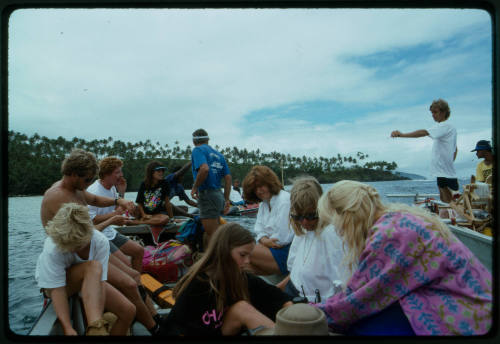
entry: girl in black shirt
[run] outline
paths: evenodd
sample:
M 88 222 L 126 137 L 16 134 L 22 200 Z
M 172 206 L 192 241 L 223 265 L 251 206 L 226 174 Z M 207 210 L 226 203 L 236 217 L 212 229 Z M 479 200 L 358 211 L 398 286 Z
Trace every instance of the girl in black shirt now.
M 255 239 L 252 233 L 235 223 L 227 223 L 217 229 L 204 255 L 192 266 L 188 272 L 177 284 L 174 290 L 175 304 L 166 320 L 162 325 L 162 334 L 167 335 L 200 336 L 227 335 L 236 335 L 247 329 L 252 329 L 262 326 L 269 328 L 274 327 L 275 314 L 283 307 L 291 305 L 291 297 L 284 293 L 276 287 L 267 283 L 260 278 L 244 271 L 248 266 L 251 252 L 255 246 Z

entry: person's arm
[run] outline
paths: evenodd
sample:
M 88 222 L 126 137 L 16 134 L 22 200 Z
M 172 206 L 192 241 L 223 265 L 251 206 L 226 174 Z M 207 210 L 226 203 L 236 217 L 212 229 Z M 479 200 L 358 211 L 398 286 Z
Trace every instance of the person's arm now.
M 120 198 L 124 198 L 125 193 L 127 188 L 127 182 L 125 178 L 123 177 L 122 176 L 117 185 L 115 186 L 117 191 Z
M 254 307 L 274 321 L 278 311 L 292 301 L 293 298 L 277 287 L 264 281 L 263 279 L 254 275 L 248 274 L 248 287 L 250 295 L 250 299 L 251 303 Z
M 117 207 L 115 210 L 106 214 L 96 215 L 92 220 L 94 225 L 96 226 L 101 223 L 114 217 L 115 216 L 121 216 L 124 212 L 123 208 L 121 207 Z
M 391 132 L 391 137 L 395 137 L 412 138 L 417 138 L 426 136 L 430 135 L 428 131 L 424 129 L 420 129 L 412 132 L 406 133 L 402 133 L 401 131 L 397 130 Z
M 454 153 L 453 161 L 455 161 L 457 155 L 458 149 L 457 147 Z
M 290 203 L 289 198 L 285 199 L 282 195 L 278 195 L 278 202 L 271 211 L 271 215 L 267 222 L 263 225 L 269 229 L 266 231 L 271 233 L 270 239 L 277 239 L 276 243 L 280 245 L 284 245 L 288 244 L 293 241 L 294 233 L 290 226 L 289 217 L 290 207 Z
M 94 228 L 100 231 L 111 225 L 123 226 L 127 223 L 126 222 L 127 219 L 121 215 L 113 215 L 102 222 L 97 224 L 94 224 Z
M 50 294 L 56 314 L 63 329 L 65 335 L 77 335 L 77 333 L 73 327 L 71 323 L 69 305 L 68 300 L 68 296 L 66 290 L 66 286 L 50 289 Z
M 143 204 L 141 203 L 139 203 L 137 207 L 139 214 L 139 219 L 144 219 L 146 218 L 146 214 L 144 210 Z
M 175 205 L 171 203 L 172 208 L 175 212 L 175 213 L 180 215 L 183 216 L 193 218 L 196 216 L 194 215 L 189 213 L 182 208 Z
M 94 255 L 92 259 L 100 262 L 102 267 L 101 281 L 106 281 L 107 279 L 110 250 L 110 244 L 108 239 L 104 235 L 100 235 L 95 238 L 96 242 L 95 248 Z
M 198 207 L 198 204 L 189 198 L 185 199 L 185 202 L 189 205 L 193 207 Z
M 284 279 L 276 284 L 276 288 L 277 287 L 283 291 L 284 291 L 287 284 L 290 279 L 290 274 L 288 274 Z
M 190 160 L 188 163 L 184 165 L 181 169 L 176 172 L 175 171 L 174 180 L 178 181 L 182 175 L 184 175 L 190 168 L 192 164 L 192 163 Z
M 229 198 L 232 186 L 232 178 L 230 174 L 226 174 L 224 177 L 225 182 L 224 191 L 225 206 L 224 207 L 224 214 L 226 214 L 228 213 L 231 206 L 231 204 Z
M 165 196 L 164 202 L 165 204 L 165 209 L 170 219 L 172 219 L 174 218 L 172 205 L 168 196 Z
M 121 198 L 115 199 L 107 197 L 95 195 L 86 191 L 83 191 L 86 202 L 90 205 L 100 207 L 119 206 L 133 213 L 135 206 L 134 202 L 125 200 Z
M 201 186 L 208 176 L 209 172 L 209 167 L 207 163 L 203 163 L 198 170 L 197 176 L 192 188 L 191 192 L 191 196 L 195 199 L 197 200 L 199 198 L 198 191 L 199 187 Z

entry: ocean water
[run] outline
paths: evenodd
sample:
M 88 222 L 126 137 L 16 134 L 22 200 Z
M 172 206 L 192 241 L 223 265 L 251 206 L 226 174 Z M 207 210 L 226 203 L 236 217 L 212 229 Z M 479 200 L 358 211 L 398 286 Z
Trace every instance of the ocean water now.
M 8 319 L 10 328 L 15 334 L 26 335 L 36 320 L 43 306 L 43 298 L 34 279 L 34 273 L 37 259 L 42 249 L 46 235 L 41 225 L 40 216 L 40 207 L 43 196 L 35 196 L 31 197 L 9 197 L 8 202 Z M 434 180 L 407 180 L 397 181 L 374 182 L 368 183 L 376 187 L 384 201 L 389 202 L 399 201 L 410 204 L 413 202 L 412 198 L 386 198 L 385 194 L 410 193 L 439 193 Z M 256 218 L 244 217 L 230 217 L 231 221 L 237 222 L 248 229 L 252 229 Z M 126 199 L 135 200 L 136 193 L 126 193 Z M 328 190 L 333 184 L 323 184 L 323 190 Z M 464 185 L 467 181 L 460 181 L 460 186 Z M 172 203 L 179 203 L 176 197 Z M 289 191 L 290 186 L 284 188 Z

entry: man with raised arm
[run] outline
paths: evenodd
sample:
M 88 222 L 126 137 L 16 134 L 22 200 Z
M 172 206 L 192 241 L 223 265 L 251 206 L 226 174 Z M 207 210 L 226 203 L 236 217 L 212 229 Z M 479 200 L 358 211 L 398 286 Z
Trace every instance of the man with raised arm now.
M 180 201 L 181 200 L 186 203 L 191 206 L 196 207 L 198 206 L 197 203 L 190 199 L 188 195 L 185 192 L 182 182 L 184 175 L 189 169 L 192 163 L 191 161 L 183 166 L 178 166 L 174 167 L 173 172 L 169 174 L 164 179 L 169 183 L 170 189 L 169 199 L 171 200 L 178 195 Z M 173 215 L 187 216 L 188 217 L 194 218 L 194 215 L 189 213 L 187 206 L 181 206 L 172 204 Z
M 431 165 L 430 170 L 431 175 L 437 178 L 437 183 L 440 193 L 440 200 L 449 203 L 453 198 L 457 197 L 459 188 L 455 170 L 453 163 L 454 163 L 457 153 L 457 133 L 455 128 L 447 121 L 450 115 L 450 109 L 448 104 L 445 100 L 439 99 L 433 101 L 429 108 L 436 123 L 434 126 L 428 129 L 422 129 L 407 133 L 403 133 L 398 130 L 391 131 L 391 137 L 416 138 L 428 136 L 433 140 Z
M 209 138 L 207 132 L 203 129 L 198 129 L 192 133 L 193 143 L 195 147 L 192 152 L 191 160 L 192 164 L 192 171 L 194 179 L 194 184 L 191 192 L 191 196 L 198 201 L 198 207 L 200 210 L 200 218 L 206 234 L 206 243 L 207 245 L 212 235 L 217 229 L 220 224 L 219 220 L 222 212 L 227 213 L 230 207 L 229 197 L 231 188 L 231 177 L 229 169 L 223 155 L 208 145 Z M 222 178 L 224 181 L 224 195 L 220 190 Z

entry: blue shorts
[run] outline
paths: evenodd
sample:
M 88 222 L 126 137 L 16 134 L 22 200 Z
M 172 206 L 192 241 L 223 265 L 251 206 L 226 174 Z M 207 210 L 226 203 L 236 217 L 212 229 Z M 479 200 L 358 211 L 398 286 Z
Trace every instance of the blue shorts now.
M 459 189 L 458 181 L 457 178 L 453 178 L 437 177 L 437 184 L 439 188 L 443 188 L 447 187 L 454 191 L 458 191 Z
M 286 245 L 281 248 L 278 249 L 274 248 L 270 248 L 271 253 L 277 264 L 282 274 L 288 274 L 287 266 L 287 262 L 289 251 L 291 244 L 291 243 L 287 245 Z
M 346 334 L 349 336 L 414 336 L 416 335 L 401 307 L 398 300 L 388 307 L 377 313 L 359 320 L 350 326 Z

